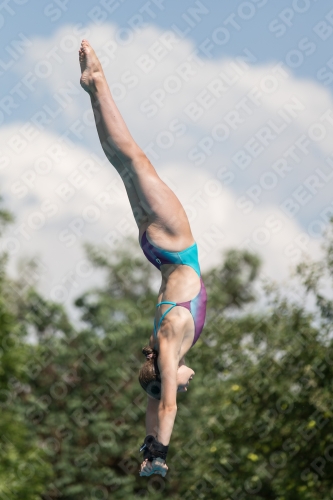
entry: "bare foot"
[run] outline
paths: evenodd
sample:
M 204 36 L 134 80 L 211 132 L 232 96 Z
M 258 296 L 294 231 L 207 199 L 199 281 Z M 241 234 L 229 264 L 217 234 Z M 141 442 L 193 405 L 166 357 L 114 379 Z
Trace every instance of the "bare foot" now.
M 94 51 L 87 40 L 82 40 L 81 45 L 79 52 L 79 58 L 81 69 L 81 74 L 80 83 L 83 89 L 89 93 L 96 92 L 96 81 L 104 77 L 103 69 Z

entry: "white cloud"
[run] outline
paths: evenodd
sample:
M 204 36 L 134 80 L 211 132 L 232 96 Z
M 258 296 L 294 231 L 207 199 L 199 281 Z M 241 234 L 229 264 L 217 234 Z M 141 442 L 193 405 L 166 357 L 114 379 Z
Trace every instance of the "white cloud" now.
M 187 209 L 200 250 L 203 270 L 219 262 L 221 250 L 233 246 L 246 246 L 258 251 L 264 259 L 264 272 L 275 279 L 286 278 L 290 265 L 295 264 L 303 248 L 317 256 L 319 242 L 315 230 L 308 236 L 297 220 L 286 216 L 278 207 L 289 196 L 300 206 L 297 216 L 306 227 L 331 200 L 330 177 L 325 183 L 316 170 L 328 176 L 333 169 L 324 160 L 331 153 L 332 133 L 331 115 L 324 115 L 333 105 L 331 96 L 323 87 L 311 81 L 298 79 L 274 63 L 263 66 L 250 64 L 239 58 L 203 61 L 193 56 L 194 47 L 190 41 L 180 40 L 173 42 L 169 35 L 156 28 L 148 27 L 129 44 L 116 47 L 114 42 L 115 26 L 88 27 L 89 33 L 78 34 L 73 26 L 66 26 L 47 39 L 35 39 L 21 72 L 33 71 L 36 77 L 49 67 L 50 77 L 39 78 L 38 89 L 49 98 L 43 101 L 35 92 L 31 105 L 31 117 L 50 103 L 69 82 L 81 91 L 69 96 L 60 117 L 53 119 L 41 131 L 35 118 L 22 133 L 23 122 L 0 129 L 3 153 L 11 162 L 0 172 L 7 203 L 17 216 L 17 222 L 10 235 L 21 242 L 17 252 L 39 252 L 48 270 L 43 286 L 50 293 L 77 264 L 82 257 L 81 242 L 86 239 L 100 244 L 111 229 L 118 231 L 117 223 L 125 217 L 130 223 L 129 233 L 135 235 L 136 231 L 124 190 L 112 166 L 104 162 L 102 166 L 90 155 L 101 152 L 89 111 L 89 98 L 79 87 L 79 69 L 77 53 L 81 37 L 87 37 L 102 60 L 106 76 L 117 97 L 118 105 L 138 143 L 147 150 L 161 177 L 167 180 Z M 249 165 L 235 163 L 232 158 L 240 149 L 253 158 Z M 72 293 L 96 279 L 90 276 L 81 280 Z M 70 147 L 64 140 L 59 150 L 56 146 L 65 132 L 73 142 Z M 154 68 L 146 73 L 142 58 L 146 54 Z M 109 204 L 103 208 L 102 199 L 107 200 L 106 186 L 110 195 Z M 78 129 L 83 136 L 80 142 L 75 135 Z M 276 163 L 279 158 L 285 158 L 288 164 Z

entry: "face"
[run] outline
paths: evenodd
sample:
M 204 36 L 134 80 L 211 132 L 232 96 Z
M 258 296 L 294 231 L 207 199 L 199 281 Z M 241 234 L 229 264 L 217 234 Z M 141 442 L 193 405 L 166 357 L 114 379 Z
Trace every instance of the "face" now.
M 195 374 L 195 373 L 192 369 L 185 365 L 183 365 L 178 368 L 177 375 L 177 380 L 178 388 L 177 392 L 186 392 L 190 382 Z

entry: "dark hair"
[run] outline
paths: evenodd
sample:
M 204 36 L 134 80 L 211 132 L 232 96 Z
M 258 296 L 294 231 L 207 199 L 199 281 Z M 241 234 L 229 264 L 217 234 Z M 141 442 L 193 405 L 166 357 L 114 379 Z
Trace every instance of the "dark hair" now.
M 160 374 L 157 363 L 158 351 L 149 346 L 142 347 L 142 352 L 146 357 L 151 355 L 150 359 L 148 358 L 141 368 L 139 374 L 139 380 L 140 384 L 145 391 L 152 397 L 160 401 L 161 395 L 161 381 Z

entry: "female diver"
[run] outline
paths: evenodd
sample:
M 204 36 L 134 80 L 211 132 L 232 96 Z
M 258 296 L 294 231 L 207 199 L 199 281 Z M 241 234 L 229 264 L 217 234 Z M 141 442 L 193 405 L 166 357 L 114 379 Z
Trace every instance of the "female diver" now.
M 155 473 L 165 476 L 168 468 L 165 462 L 169 443 L 177 411 L 176 392 L 185 392 L 195 372 L 185 364 L 184 356 L 196 342 L 203 328 L 206 310 L 206 291 L 200 274 L 197 247 L 192 235 L 188 219 L 180 202 L 174 193 L 160 178 L 146 156 L 133 139 L 113 99 L 98 58 L 87 40 L 83 40 L 79 52 L 79 58 L 81 69 L 81 86 L 89 93 L 94 114 L 98 134 L 104 152 L 122 178 L 139 231 L 140 244 L 147 259 L 161 271 L 162 280 L 154 322 L 154 331 L 150 338 L 149 345 L 142 350 L 147 359 L 140 372 L 139 378 L 141 386 L 147 391 L 146 437 L 140 451 L 144 451 L 144 459 L 141 465 L 140 475 L 148 476 Z

